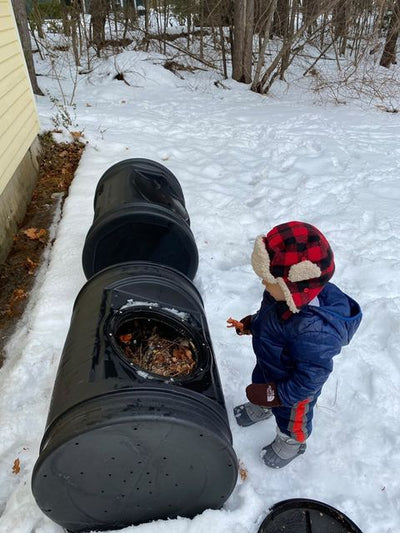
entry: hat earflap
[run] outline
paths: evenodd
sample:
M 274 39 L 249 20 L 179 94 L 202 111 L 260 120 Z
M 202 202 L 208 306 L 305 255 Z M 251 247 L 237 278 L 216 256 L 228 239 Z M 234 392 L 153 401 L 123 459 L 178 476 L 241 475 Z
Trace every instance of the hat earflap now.
M 259 235 L 255 241 L 253 252 L 251 258 L 251 263 L 254 271 L 261 279 L 266 280 L 271 283 L 277 283 L 277 279 L 270 273 L 270 258 L 265 246 L 264 239 L 263 235 Z
M 283 279 L 283 278 L 280 277 L 275 279 L 281 289 L 285 297 L 285 301 L 286 301 L 288 307 L 292 313 L 296 313 L 300 312 L 300 309 L 296 306 L 291 293 L 289 289 Z
M 263 235 L 260 235 L 256 238 L 251 259 L 251 263 L 254 271 L 260 278 L 274 284 L 278 284 L 282 291 L 289 309 L 293 313 L 297 313 L 301 310 L 295 304 L 291 293 L 282 277 L 275 278 L 270 271 L 270 258 L 266 248 Z M 293 283 L 306 280 L 320 277 L 321 273 L 319 266 L 308 260 L 304 260 L 290 267 L 288 275 L 288 280 Z

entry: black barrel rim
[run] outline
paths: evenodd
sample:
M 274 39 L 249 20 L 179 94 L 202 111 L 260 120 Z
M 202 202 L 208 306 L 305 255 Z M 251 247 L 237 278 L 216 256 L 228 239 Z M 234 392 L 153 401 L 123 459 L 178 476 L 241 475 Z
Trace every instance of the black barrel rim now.
M 356 524 L 343 513 L 335 508 L 327 504 L 317 500 L 297 498 L 282 501 L 274 505 L 270 509 L 270 514 L 264 519 L 257 533 L 363 533 Z
M 92 225 L 87 234 L 82 253 L 82 265 L 86 278 L 90 279 L 98 272 L 113 265 L 133 261 L 146 261 L 169 266 L 187 275 L 190 279 L 194 279 L 197 271 L 199 259 L 197 246 L 191 228 L 176 215 L 172 212 L 159 206 L 138 204 L 127 204 L 117 210 L 110 211 L 101 217 Z M 133 257 L 129 252 L 127 257 L 115 258 L 113 254 L 100 254 L 100 258 L 109 257 L 109 263 L 99 266 L 99 250 L 110 237 L 111 231 L 114 235 L 119 228 L 128 225 L 139 225 L 139 224 L 154 228 L 156 233 L 162 228 L 172 228 L 175 233 L 180 236 L 181 241 L 186 249 L 187 263 L 180 268 L 179 251 L 175 249 L 173 254 L 169 255 L 167 260 L 161 256 L 157 261 L 151 259 L 151 251 L 147 249 L 144 257 Z M 160 253 L 158 246 L 153 249 L 153 253 Z M 126 246 L 119 249 L 126 250 Z M 136 208 L 132 211 L 132 205 Z
M 94 286 L 96 282 L 102 282 L 104 288 L 108 289 L 113 288 L 128 277 L 132 277 L 138 282 L 149 279 L 159 280 L 160 278 L 165 279 L 170 283 L 177 285 L 176 277 L 178 279 L 180 288 L 185 287 L 190 288 L 191 298 L 195 297 L 198 306 L 198 310 L 204 312 L 204 305 L 202 297 L 199 291 L 190 278 L 184 273 L 170 266 L 148 261 L 141 261 L 129 261 L 111 265 L 94 274 L 83 286 L 80 290 L 75 300 L 75 304 L 82 297 L 83 293 L 89 290 Z
M 89 529 L 109 529 L 152 520 L 184 516 L 191 517 L 207 508 L 219 508 L 231 494 L 237 480 L 237 460 L 231 444 L 230 433 L 220 409 L 200 395 L 164 388 L 149 386 L 112 395 L 105 408 L 107 412 L 101 413 L 97 407 L 105 404 L 100 397 L 88 403 L 94 407 L 88 411 L 88 405 L 72 409 L 67 417 L 61 417 L 49 429 L 32 477 L 32 490 L 39 507 L 54 521 L 72 531 L 85 531 Z M 87 412 L 85 431 L 70 431 L 80 420 L 79 410 Z

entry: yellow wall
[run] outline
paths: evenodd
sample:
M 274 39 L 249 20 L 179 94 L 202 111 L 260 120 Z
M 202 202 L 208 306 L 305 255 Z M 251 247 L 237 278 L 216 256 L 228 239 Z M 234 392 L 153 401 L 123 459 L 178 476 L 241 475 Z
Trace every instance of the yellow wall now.
M 10 0 L 0 0 L 0 194 L 4 189 L 34 140 L 39 130 L 39 124 L 33 95 L 18 34 Z

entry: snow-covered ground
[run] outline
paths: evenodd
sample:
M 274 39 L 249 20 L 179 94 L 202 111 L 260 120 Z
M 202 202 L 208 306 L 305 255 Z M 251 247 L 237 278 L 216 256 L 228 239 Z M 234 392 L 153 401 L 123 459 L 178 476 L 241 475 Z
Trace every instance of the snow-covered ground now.
M 55 374 L 70 320 L 73 301 L 85 281 L 81 265 L 82 243 L 91 224 L 94 189 L 103 172 L 115 162 L 132 157 L 150 158 L 165 165 L 175 174 L 182 186 L 201 260 L 195 282 L 203 297 L 230 419 L 235 452 L 248 473 L 247 480 L 239 479 L 234 492 L 221 510 L 208 510 L 191 520 L 183 518 L 128 527 L 122 531 L 133 533 L 255 533 L 271 505 L 287 498 L 301 497 L 321 500 L 345 512 L 366 533 L 397 533 L 400 529 L 400 348 L 400 288 L 396 279 L 400 266 L 400 116 L 358 106 L 316 105 L 301 87 L 286 94 L 277 87 L 269 98 L 251 93 L 245 86 L 224 80 L 224 88 L 214 85 L 217 75 L 204 72 L 186 73 L 183 80 L 161 66 L 162 57 L 127 51 L 116 59 L 129 84 L 113 79 L 116 64 L 112 59 L 99 63 L 91 74 L 80 76 L 76 94 L 76 110 L 69 108 L 75 125 L 69 129 L 83 131 L 87 145 L 59 223 L 54 229 L 56 239 L 39 274 L 26 312 L 8 346 L 8 358 L 0 373 L 0 533 L 58 533 L 63 530 L 44 516 L 35 503 L 30 488 L 30 477 L 44 429 Z M 275 426 L 272 420 L 244 429 L 236 425 L 231 408 L 244 400 L 254 361 L 249 338 L 239 337 L 225 327 L 228 316 L 238 318 L 257 310 L 263 288 L 249 265 L 254 238 L 277 224 L 289 220 L 304 220 L 317 226 L 328 236 L 336 256 L 337 269 L 333 281 L 361 303 L 365 319 L 351 344 L 336 358 L 334 371 L 324 388 L 315 413 L 314 431 L 309 440 L 307 453 L 279 472 L 263 466 L 259 454 L 262 447 L 274 438 Z M 36 99 L 43 130 L 52 129 L 57 110 L 46 96 Z M 47 65 L 38 63 L 40 86 L 61 100 L 58 83 L 48 75 Z M 72 91 L 72 82 L 65 67 L 61 82 L 67 97 Z M 17 475 L 11 471 L 17 457 L 22 469 Z

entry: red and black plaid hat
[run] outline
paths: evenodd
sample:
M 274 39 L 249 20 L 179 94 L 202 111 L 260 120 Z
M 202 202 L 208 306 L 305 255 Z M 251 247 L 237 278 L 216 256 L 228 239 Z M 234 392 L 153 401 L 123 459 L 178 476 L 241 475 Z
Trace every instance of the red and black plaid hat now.
M 260 277 L 270 283 L 278 283 L 284 293 L 287 304 L 291 312 L 295 313 L 299 312 L 300 308 L 314 299 L 333 275 L 335 268 L 333 252 L 326 238 L 316 227 L 306 223 L 296 221 L 292 221 L 275 226 L 266 236 L 259 235 L 256 239 L 251 260 L 254 271 Z

